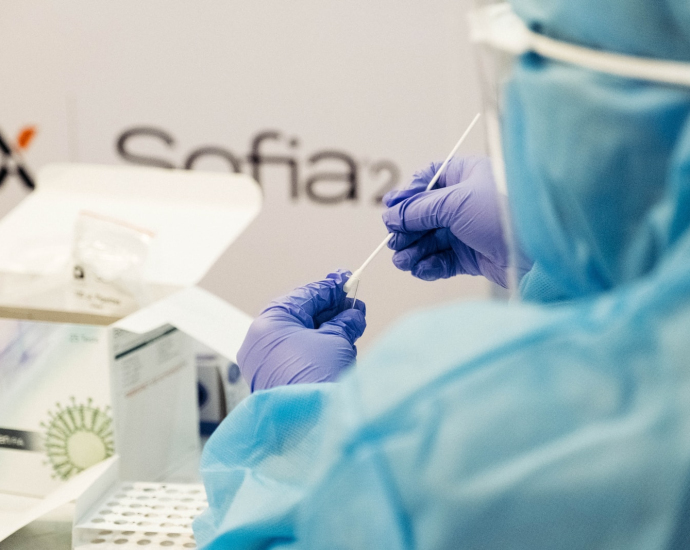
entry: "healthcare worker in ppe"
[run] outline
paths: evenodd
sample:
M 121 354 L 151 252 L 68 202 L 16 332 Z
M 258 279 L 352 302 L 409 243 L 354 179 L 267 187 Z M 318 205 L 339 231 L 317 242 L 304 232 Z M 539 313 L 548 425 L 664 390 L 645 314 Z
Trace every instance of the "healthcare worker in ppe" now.
M 413 315 L 394 327 L 353 369 L 355 341 L 364 329 L 364 305 L 349 310 L 342 288 L 349 273 L 337 271 L 274 302 L 254 321 L 237 359 L 255 393 L 226 419 L 207 444 L 201 464 L 210 507 L 193 525 L 201 548 L 358 548 L 379 549 L 504 548 L 673 549 L 690 547 L 690 88 L 598 70 L 529 53 L 516 58 L 502 92 L 502 141 L 511 212 L 522 251 L 514 255 L 523 303 L 456 303 Z M 490 164 L 484 159 L 455 160 L 436 190 L 422 191 L 435 167 L 419 173 L 408 190 L 388 196 L 384 221 L 393 238 L 394 265 L 426 280 L 469 272 L 505 285 L 508 262 Z M 649 58 L 651 62 L 690 62 L 690 4 L 685 0 L 628 1 L 612 0 L 511 0 L 514 11 L 537 35 L 597 52 Z

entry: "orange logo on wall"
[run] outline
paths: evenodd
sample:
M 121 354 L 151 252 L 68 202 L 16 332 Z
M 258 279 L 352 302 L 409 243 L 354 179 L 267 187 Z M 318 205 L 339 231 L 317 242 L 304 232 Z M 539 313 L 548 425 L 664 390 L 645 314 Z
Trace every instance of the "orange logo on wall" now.
M 37 132 L 37 127 L 32 125 L 24 127 L 19 131 L 17 135 L 16 142 L 17 147 L 21 150 L 26 150 L 29 146 L 33 140 Z
M 17 134 L 16 139 L 14 144 L 8 142 L 0 130 L 0 153 L 2 157 L 0 164 L 0 186 L 4 183 L 5 179 L 10 175 L 16 175 L 24 185 L 30 189 L 34 189 L 35 185 L 29 171 L 26 167 L 23 157 L 23 153 L 29 148 L 37 133 L 37 127 L 32 125 L 21 128 Z

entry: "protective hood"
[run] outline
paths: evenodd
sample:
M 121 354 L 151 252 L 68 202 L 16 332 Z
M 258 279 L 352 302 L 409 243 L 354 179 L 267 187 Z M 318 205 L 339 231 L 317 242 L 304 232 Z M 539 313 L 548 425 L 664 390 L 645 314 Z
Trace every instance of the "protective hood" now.
M 502 135 L 506 170 L 514 221 L 519 240 L 535 261 L 535 270 L 524 278 L 522 286 L 529 299 L 530 288 L 543 285 L 545 279 L 554 290 L 553 296 L 572 299 L 607 291 L 652 273 L 689 233 L 690 215 L 690 89 L 609 75 L 527 54 L 517 59 L 503 93 Z M 652 2 L 621 2 L 617 0 L 511 0 L 514 11 L 535 31 L 556 39 L 591 48 L 630 55 L 690 62 L 690 4 L 685 0 L 656 0 Z

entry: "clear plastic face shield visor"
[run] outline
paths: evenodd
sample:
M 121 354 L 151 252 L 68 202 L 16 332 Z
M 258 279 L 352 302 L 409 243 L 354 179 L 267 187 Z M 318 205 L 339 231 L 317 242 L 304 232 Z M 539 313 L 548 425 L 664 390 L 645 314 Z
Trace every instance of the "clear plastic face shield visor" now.
M 489 153 L 491 157 L 496 185 L 500 195 L 508 196 L 507 176 L 503 156 L 501 135 L 502 91 L 505 83 L 509 80 L 512 66 L 518 57 L 527 53 L 533 53 L 555 61 L 575 65 L 595 71 L 628 78 L 681 86 L 690 88 L 690 64 L 623 55 L 588 48 L 556 40 L 534 32 L 514 13 L 509 3 L 489 0 L 476 0 L 475 7 L 469 14 L 470 39 L 474 42 L 482 92 Z M 517 299 L 518 277 L 516 256 L 519 252 L 513 230 L 507 200 L 501 201 L 504 238 L 508 248 L 509 259 L 508 288 L 513 298 Z

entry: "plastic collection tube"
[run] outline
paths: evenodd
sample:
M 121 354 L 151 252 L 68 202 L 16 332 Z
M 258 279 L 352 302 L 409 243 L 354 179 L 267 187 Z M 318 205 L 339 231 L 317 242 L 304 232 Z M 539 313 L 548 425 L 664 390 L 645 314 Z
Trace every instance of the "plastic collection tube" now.
M 373 259 L 378 255 L 380 251 L 384 249 L 394 234 L 390 232 L 359 268 L 354 271 L 352 275 L 344 285 L 344 289 L 347 293 L 348 297 L 352 298 L 354 307 L 361 274 Z M 431 190 L 434 186 L 450 161 L 454 156 L 465 139 L 480 118 L 481 114 L 478 112 L 468 127 L 462 135 L 432 179 L 427 186 L 426 191 Z

